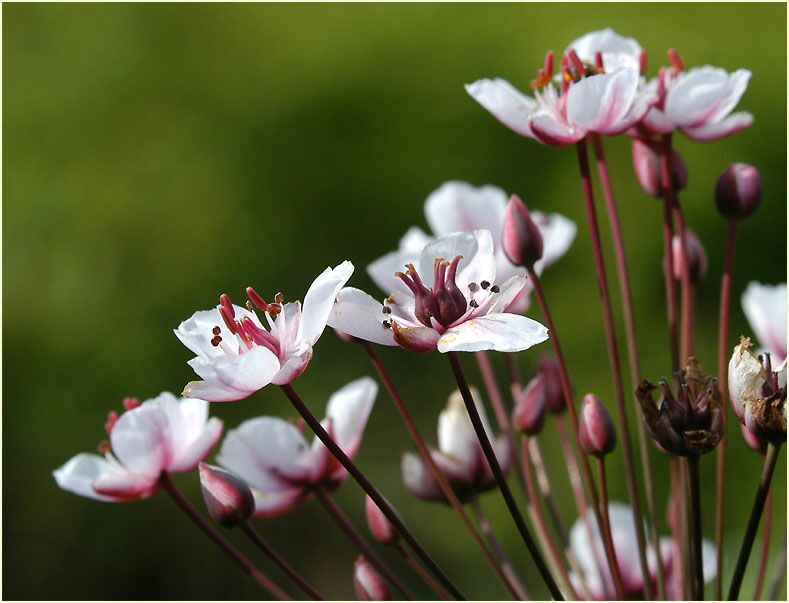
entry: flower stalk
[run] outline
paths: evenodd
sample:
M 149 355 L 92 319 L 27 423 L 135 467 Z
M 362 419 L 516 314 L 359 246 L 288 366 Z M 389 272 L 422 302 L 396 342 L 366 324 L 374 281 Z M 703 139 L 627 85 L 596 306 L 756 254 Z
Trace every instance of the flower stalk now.
M 690 491 L 690 538 L 691 561 L 693 574 L 692 589 L 692 599 L 697 600 L 704 600 L 704 587 L 702 553 L 702 530 L 699 460 L 699 456 L 688 456 L 687 460 Z

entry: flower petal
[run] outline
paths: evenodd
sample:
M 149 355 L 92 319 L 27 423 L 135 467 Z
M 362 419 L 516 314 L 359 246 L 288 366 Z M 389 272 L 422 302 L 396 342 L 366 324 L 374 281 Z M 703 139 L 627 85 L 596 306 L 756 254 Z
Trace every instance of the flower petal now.
M 413 494 L 418 497 L 426 500 L 441 501 L 446 500 L 438 484 L 419 456 L 413 453 L 405 452 L 401 459 L 401 473 L 403 482 L 406 488 Z
M 376 382 L 369 377 L 364 377 L 348 384 L 333 394 L 330 398 L 327 406 L 326 417 L 332 421 L 334 439 L 350 458 L 354 458 L 359 447 L 366 424 L 377 394 L 378 386 Z
M 426 200 L 424 209 L 426 218 L 431 229 L 436 236 L 442 236 L 461 231 L 489 230 L 495 243 L 500 239 L 503 226 L 507 195 L 501 188 L 489 185 L 477 188 L 467 183 L 458 181 L 449 181 L 430 194 Z
M 239 356 L 233 357 L 224 355 L 208 360 L 198 357 L 190 360 L 189 364 L 206 382 L 190 382 L 182 393 L 186 397 L 207 400 L 212 402 L 233 401 L 243 399 L 270 383 L 280 369 L 280 361 L 268 348 L 256 346 Z
M 455 391 L 449 398 L 446 408 L 440 413 L 438 421 L 438 442 L 441 453 L 456 460 L 467 474 L 472 474 L 477 470 L 478 451 L 479 443 L 464 403 L 462 396 L 459 391 Z M 479 392 L 472 387 L 472 395 L 478 410 L 482 409 L 479 403 Z M 468 475 L 466 480 L 470 481 Z
M 354 270 L 353 264 L 347 260 L 333 268 L 328 268 L 316 278 L 305 295 L 303 309 L 302 338 L 311 345 L 314 345 L 323 332 L 338 293 L 350 278 Z
M 546 145 L 553 146 L 562 146 L 577 142 L 585 136 L 586 132 L 583 128 L 571 126 L 564 121 L 557 118 L 545 112 L 540 112 L 535 114 L 531 118 L 530 125 L 535 139 Z
M 495 313 L 472 319 L 448 330 L 443 334 L 437 345 L 439 351 L 443 353 L 450 351 L 469 351 L 494 350 L 502 352 L 515 352 L 524 350 L 544 341 L 548 338 L 547 328 L 538 322 L 526 317 L 507 313 Z
M 771 360 L 774 367 L 780 365 L 787 356 L 787 287 L 786 283 L 770 286 L 753 281 L 748 284 L 741 301 L 744 313 L 760 344 L 767 348 L 772 355 Z
M 350 287 L 344 287 L 338 294 L 337 301 L 333 306 L 328 322 L 330 326 L 360 339 L 383 345 L 393 346 L 397 345 L 392 336 L 391 328 L 385 328 L 383 324 L 387 317 L 383 312 L 383 305 L 366 293 L 358 289 Z
M 219 440 L 222 434 L 223 425 L 222 421 L 215 417 L 213 417 L 206 422 L 198 437 L 193 441 L 184 449 L 180 453 L 170 464 L 168 468 L 168 472 L 186 472 L 191 471 L 197 467 L 198 463 L 204 460 L 209 454 Z
M 744 112 L 739 112 L 729 116 L 723 120 L 694 128 L 683 128 L 683 133 L 691 139 L 703 142 L 712 141 L 720 139 L 735 133 L 752 125 L 754 119 L 751 113 Z
M 681 73 L 668 90 L 665 103 L 665 111 L 669 119 L 680 127 L 694 128 L 719 121 L 729 114 L 736 105 L 747 87 L 751 75 L 749 71 L 741 69 L 731 75 L 722 69 L 709 66 L 703 66 Z
M 166 415 L 155 400 L 150 400 L 137 407 L 122 414 L 111 430 L 110 439 L 113 451 L 123 466 L 131 472 L 151 478 L 157 478 L 163 469 L 167 467 L 172 455 L 172 442 L 171 429 Z
M 531 216 L 538 228 L 543 238 L 543 256 L 535 265 L 536 273 L 541 274 L 543 269 L 553 264 L 566 254 L 575 239 L 577 232 L 577 226 L 575 222 L 558 213 L 545 214 L 539 211 L 532 211 Z
M 523 94 L 515 88 L 507 81 L 501 78 L 491 79 L 481 79 L 465 86 L 466 91 L 480 104 L 503 124 L 512 130 L 524 136 L 533 137 L 529 122 L 529 117 L 537 108 L 537 101 Z
M 639 80 L 638 70 L 630 68 L 621 68 L 613 72 L 590 76 L 571 86 L 567 94 L 567 118 L 569 122 L 586 130 L 602 133 L 608 133 L 622 128 L 622 120 L 628 113 L 635 98 Z
M 251 489 L 255 502 L 255 516 L 266 518 L 276 518 L 287 514 L 296 509 L 301 502 L 305 495 L 305 490 L 300 487 L 279 491 L 261 491 L 251 487 Z
M 212 329 L 219 327 L 219 335 L 223 341 L 234 347 L 237 337 L 229 331 L 217 307 L 210 310 L 196 312 L 188 319 L 182 322 L 174 332 L 180 341 L 196 355 L 202 357 L 210 358 L 225 354 L 220 348 L 212 345 L 211 341 L 216 335 Z M 234 310 L 237 318 L 247 317 L 259 327 L 263 327 L 256 315 L 241 307 L 233 305 Z
M 469 292 L 468 285 L 473 282 L 478 283 L 484 280 L 494 283 L 496 274 L 496 260 L 493 241 L 490 231 L 485 230 L 478 230 L 471 232 L 460 231 L 440 237 L 425 246 L 420 254 L 416 268 L 428 287 L 433 285 L 434 262 L 436 258 L 443 258 L 450 261 L 459 255 L 463 258 L 458 265 L 458 271 L 456 277 L 456 282 L 461 291 L 465 294 Z
M 120 502 L 128 499 L 130 497 L 121 495 L 113 496 L 101 494 L 94 490 L 93 484 L 99 477 L 115 475 L 132 475 L 118 464 L 94 454 L 80 453 L 52 473 L 60 488 L 85 497 L 107 502 Z M 139 493 L 140 488 L 133 489 Z
M 429 327 L 404 325 L 403 327 L 397 320 L 392 320 L 391 327 L 394 341 L 403 348 L 415 353 L 423 353 L 431 351 L 435 349 L 440 336 L 438 332 L 434 329 Z
M 398 278 L 394 274 L 398 271 L 402 271 L 407 263 L 412 263 L 416 261 L 422 249 L 433 239 L 419 228 L 414 226 L 409 229 L 400 241 L 398 250 L 389 253 L 375 260 L 367 266 L 368 274 L 380 289 L 387 294 L 395 291 L 399 291 L 410 294 L 408 287 Z
M 98 476 L 93 483 L 93 489 L 100 495 L 109 497 L 119 501 L 129 501 L 149 497 L 158 490 L 158 477 L 145 476 L 128 471 L 120 471 L 111 473 L 103 473 Z
M 613 71 L 620 67 L 629 67 L 639 70 L 640 64 L 641 45 L 633 38 L 626 38 L 618 34 L 612 28 L 607 28 L 588 33 L 578 38 L 569 44 L 566 51 L 573 49 L 581 60 L 594 65 L 597 51 L 602 54 L 604 69 L 609 72 Z

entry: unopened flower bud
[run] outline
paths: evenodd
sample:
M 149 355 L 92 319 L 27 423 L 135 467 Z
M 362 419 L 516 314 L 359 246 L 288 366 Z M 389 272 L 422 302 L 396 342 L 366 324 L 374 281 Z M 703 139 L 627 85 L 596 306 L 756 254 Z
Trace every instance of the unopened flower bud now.
M 685 231 L 686 245 L 689 258 L 689 273 L 691 282 L 697 284 L 701 282 L 706 275 L 708 264 L 708 260 L 706 252 L 699 238 L 693 230 L 687 228 Z M 681 240 L 678 234 L 672 238 L 672 251 L 674 275 L 677 280 L 681 279 L 683 261 Z
M 502 246 L 509 260 L 515 265 L 529 267 L 543 257 L 543 239 L 539 229 L 532 219 L 526 206 L 518 196 L 512 194 L 506 207 L 502 236 Z
M 547 409 L 549 413 L 555 414 L 559 414 L 565 410 L 566 406 L 566 402 L 562 386 L 561 370 L 557 361 L 552 356 L 544 355 L 538 359 L 538 372 L 543 376 L 545 387 Z
M 725 218 L 729 220 L 739 220 L 747 217 L 754 213 L 759 206 L 761 200 L 762 190 L 761 177 L 756 167 L 743 163 L 734 163 L 729 165 L 717 181 L 715 192 L 715 200 L 718 211 Z
M 740 424 L 741 434 L 746 445 L 755 452 L 761 453 L 765 453 L 767 446 L 767 442 L 754 435 L 744 424 Z
M 399 538 L 399 534 L 373 500 L 368 496 L 366 496 L 365 508 L 367 521 L 369 529 L 374 538 L 379 542 L 386 545 L 392 545 L 398 542 Z
M 253 514 L 255 510 L 255 502 L 251 490 L 245 482 L 234 474 L 222 468 L 200 462 L 199 467 L 199 473 L 202 492 L 207 509 L 212 518 L 224 527 L 234 527 L 247 521 Z
M 579 422 L 579 440 L 582 450 L 587 454 L 601 458 L 609 454 L 614 450 L 616 443 L 616 432 L 609 413 L 599 398 L 593 394 L 587 394 L 583 400 Z
M 512 420 L 514 425 L 517 430 L 528 435 L 535 435 L 541 431 L 545 421 L 547 406 L 547 396 L 545 380 L 542 374 L 537 374 L 522 391 L 513 411 Z
M 353 581 L 358 600 L 363 601 L 368 601 L 391 600 L 391 595 L 383 579 L 366 559 L 360 555 L 357 559 L 354 566 L 354 576 Z
M 663 194 L 661 159 L 661 145 L 654 141 L 634 138 L 632 144 L 632 153 L 634 169 L 639 182 L 646 193 L 655 198 L 661 198 Z M 677 192 L 685 188 L 688 180 L 687 169 L 683 160 L 676 151 L 672 149 L 671 164 L 674 188 Z

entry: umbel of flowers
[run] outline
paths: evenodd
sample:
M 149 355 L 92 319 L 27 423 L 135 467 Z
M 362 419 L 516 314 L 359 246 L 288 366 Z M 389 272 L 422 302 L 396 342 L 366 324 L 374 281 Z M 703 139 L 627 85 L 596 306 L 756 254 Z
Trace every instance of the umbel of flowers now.
M 733 278 L 735 241 L 743 222 L 760 207 L 765 186 L 756 168 L 740 162 L 725 167 L 712 195 L 727 232 L 719 302 L 717 374 L 707 374 L 696 354 L 696 288 L 708 275 L 708 250 L 685 218 L 678 194 L 688 186 L 690 169 L 672 145 L 675 132 L 695 141 L 715 141 L 751 126 L 754 116 L 735 110 L 752 76 L 745 68 L 731 73 L 713 66 L 687 67 L 677 51 L 667 50 L 668 63 L 647 77 L 647 54 L 637 41 L 605 28 L 573 40 L 560 55 L 547 51 L 526 95 L 503 79 L 481 79 L 465 86 L 470 96 L 514 132 L 550 147 L 576 146 L 583 206 L 606 337 L 607 363 L 598 357 L 566 358 L 562 346 L 564 326 L 552 316 L 550 300 L 563 293 L 552 290 L 546 271 L 570 251 L 578 228 L 571 218 L 530 208 L 534 201 L 497 188 L 450 180 L 428 195 L 423 208 L 427 226 L 411 225 L 396 247 L 366 267 L 384 297 L 375 297 L 349 283 L 355 268 L 349 260 L 327 268 L 314 279 L 301 302 L 288 300 L 275 289 L 246 287 L 243 307 L 222 293 L 215 308 L 193 313 L 174 332 L 194 356 L 188 363 L 199 378 L 185 385 L 182 400 L 166 393 L 146 402 L 126 398 L 123 413 L 109 412 L 98 454 L 79 454 L 53 473 L 59 487 L 104 502 L 129 502 L 165 491 L 190 520 L 273 599 L 326 598 L 303 576 L 298 559 L 284 560 L 258 529 L 270 521 L 300 522 L 292 513 L 302 504 L 317 504 L 358 551 L 344 580 L 360 600 L 435 598 L 460 600 L 471 583 L 442 569 L 443 559 L 434 558 L 376 484 L 386 480 L 363 472 L 356 463 L 379 387 L 372 377 L 357 378 L 330 395 L 321 421 L 295 389 L 296 378 L 310 379 L 308 368 L 327 325 L 365 352 L 417 448 L 400 456 L 402 486 L 420 500 L 441 502 L 454 512 L 495 579 L 513 599 L 702 599 L 710 581 L 714 598 L 722 598 L 724 570 L 731 574 L 728 598 L 737 599 L 760 522 L 765 515 L 764 551 L 771 536 L 770 483 L 786 433 L 786 285 L 748 284 L 741 305 L 760 348 L 744 336 L 733 350 L 729 332 Z M 675 376 L 652 385 L 641 373 L 635 307 L 617 202 L 604 148 L 604 136 L 631 137 L 633 170 L 646 194 L 662 202 L 663 264 L 652 271 L 663 276 L 666 298 L 665 374 Z M 443 410 L 432 400 L 439 423 L 434 444 L 411 414 L 411 406 L 375 351 L 378 345 L 447 357 L 455 388 Z M 723 511 L 728 407 L 741 424 L 746 445 L 763 457 L 754 503 L 734 568 L 723 568 Z M 208 461 L 222 434 L 222 422 L 208 416 L 210 402 L 242 401 L 270 385 L 279 387 L 299 417 L 253 416 L 227 432 L 212 465 Z M 625 347 L 619 346 L 587 145 L 593 148 L 610 231 L 625 329 Z M 497 536 L 510 526 L 491 521 L 479 501 L 500 496 L 542 580 L 527 583 Z M 576 400 L 572 366 L 579 361 L 607 366 L 612 378 L 612 403 L 591 392 Z M 701 457 L 716 450 L 715 543 L 704 537 L 702 526 Z M 369 537 L 332 495 L 349 477 L 361 487 Z M 621 454 L 628 503 L 608 500 L 607 459 Z M 767 580 L 767 555 L 761 555 L 753 598 L 777 596 L 785 566 Z M 178 472 L 199 480 L 207 515 L 197 509 L 172 482 Z M 213 524 L 250 538 L 268 564 L 264 571 Z M 559 472 L 566 472 L 572 487 L 572 528 L 553 487 Z M 541 344 L 544 349 L 527 379 L 522 378 L 520 355 Z M 560 463 L 543 453 L 544 439 L 555 438 L 564 450 Z M 670 536 L 660 530 L 658 501 L 665 497 Z M 506 388 L 498 381 L 493 352 L 508 366 Z M 407 572 L 396 572 L 381 547 L 403 558 Z M 668 462 L 669 482 L 658 482 L 653 464 Z M 636 449 L 627 415 L 638 408 Z M 480 380 L 467 372 L 469 358 L 478 366 Z M 515 482 L 522 489 L 525 505 L 513 493 Z M 334 555 L 330 539 L 321 554 Z M 540 321 L 525 315 L 538 309 Z

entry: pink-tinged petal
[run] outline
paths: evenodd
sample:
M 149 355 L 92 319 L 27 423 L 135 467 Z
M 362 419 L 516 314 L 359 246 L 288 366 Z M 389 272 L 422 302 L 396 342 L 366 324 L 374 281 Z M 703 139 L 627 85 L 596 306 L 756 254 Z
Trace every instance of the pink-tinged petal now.
M 292 382 L 305 371 L 313 355 L 313 351 L 310 346 L 301 354 L 293 356 L 286 359 L 279 370 L 274 376 L 271 381 L 273 384 L 280 385 L 288 384 Z
M 391 323 L 391 329 L 394 341 L 400 346 L 409 351 L 416 353 L 423 353 L 431 351 L 435 349 L 441 335 L 433 328 L 407 325 L 403 326 L 394 319 Z
M 350 278 L 354 270 L 353 264 L 347 260 L 333 268 L 328 268 L 316 278 L 305 295 L 302 329 L 302 338 L 311 345 L 315 344 L 323 332 L 338 293 Z
M 128 471 L 118 464 L 94 454 L 80 453 L 52 473 L 56 482 L 61 489 L 86 497 L 107 502 L 119 502 L 127 499 L 126 497 L 110 496 L 100 494 L 93 489 L 93 483 L 101 476 L 120 474 L 127 475 Z
M 558 213 L 545 214 L 539 211 L 532 211 L 531 215 L 543 238 L 543 256 L 535 265 L 535 269 L 538 274 L 545 268 L 553 264 L 566 254 L 575 239 L 577 232 L 577 226 L 575 222 Z
M 297 487 L 303 484 L 310 474 L 309 446 L 300 430 L 293 424 L 275 417 L 258 417 L 244 422 L 236 429 L 229 431 L 223 442 L 217 459 L 218 463 L 239 476 L 255 489 L 263 493 L 279 492 Z
M 186 447 L 179 454 L 170 464 L 168 468 L 168 472 L 187 472 L 196 468 L 199 462 L 204 461 L 221 437 L 222 433 L 223 425 L 222 421 L 215 417 L 206 422 L 199 436 L 195 439 Z
M 632 593 L 640 592 L 643 588 L 643 576 L 640 565 L 638 550 L 638 543 L 632 509 L 629 505 L 612 501 L 609 505 L 609 514 L 613 540 L 621 575 L 627 592 Z
M 195 397 L 213 402 L 240 400 L 269 384 L 280 368 L 280 363 L 277 357 L 267 348 L 256 346 L 239 356 L 219 356 L 208 361 L 197 356 L 188 363 L 207 383 L 203 385 L 193 382 L 187 385 L 183 393 L 184 397 Z
M 638 134 L 633 135 L 645 135 L 647 136 L 661 134 L 659 135 L 670 133 L 674 130 L 675 126 L 674 122 L 661 110 L 653 106 L 645 115 L 638 127 Z
M 779 366 L 787 356 L 787 287 L 786 283 L 775 285 L 764 285 L 753 281 L 748 284 L 741 301 L 744 313 L 760 344 L 766 348 L 771 354 L 771 360 L 774 367 Z
M 438 442 L 441 453 L 455 460 L 461 466 L 461 470 L 471 475 L 477 468 L 478 452 L 479 444 L 474 429 L 467 412 L 461 394 L 456 390 L 449 398 L 446 408 L 440 413 L 438 421 Z M 473 387 L 472 394 L 478 410 L 483 409 L 479 403 L 479 393 Z
M 681 73 L 669 88 L 665 103 L 665 112 L 674 123 L 681 127 L 692 128 L 719 121 L 735 107 L 746 88 L 751 74 L 746 70 L 739 70 L 731 75 L 722 69 L 708 66 L 704 66 Z
M 356 594 L 359 601 L 387 601 L 392 599 L 391 595 L 383 578 L 370 563 L 366 560 L 364 556 L 360 554 L 355 563 L 353 581 Z
M 505 126 L 522 135 L 529 137 L 533 136 L 529 122 L 529 117 L 537 108 L 537 101 L 521 93 L 508 82 L 500 78 L 492 79 L 481 79 L 465 86 L 466 91 L 481 105 Z
M 491 185 L 476 187 L 464 182 L 456 181 L 449 181 L 430 194 L 426 200 L 424 210 L 427 221 L 433 233 L 438 237 L 461 231 L 489 230 L 495 242 L 500 239 L 504 218 L 504 212 L 508 196 L 502 189 Z
M 530 294 L 533 289 L 530 281 L 527 281 L 527 285 L 512 301 L 508 307 L 504 309 L 504 312 L 515 314 L 525 314 L 531 306 L 531 299 Z
M 167 427 L 166 431 L 169 449 L 169 455 L 168 471 L 180 471 L 191 470 L 196 466 L 196 462 L 186 469 L 174 469 L 182 456 L 202 435 L 208 418 L 208 402 L 200 399 L 191 399 L 177 398 L 169 392 L 162 392 L 159 396 L 144 403 L 145 405 L 156 406 L 164 416 Z M 221 434 L 221 422 L 218 430 Z
M 312 344 L 303 337 L 303 315 L 301 301 L 290 302 L 285 303 L 274 321 L 270 320 L 271 326 L 270 333 L 279 343 L 279 356 L 284 359 L 289 356 L 301 353 Z
M 624 117 L 616 124 L 610 128 L 602 132 L 607 135 L 618 135 L 624 133 L 643 120 L 647 114 L 658 101 L 659 97 L 656 93 L 643 89 L 639 89 L 632 104 L 630 109 Z
M 398 250 L 389 253 L 375 260 L 367 266 L 368 274 L 377 286 L 386 294 L 396 291 L 410 293 L 408 287 L 398 278 L 394 274 L 399 271 L 403 271 L 406 264 L 416 262 L 420 252 L 433 239 L 417 227 L 411 227 L 401 239 Z
M 392 337 L 392 329 L 384 327 L 384 321 L 388 321 L 388 317 L 383 311 L 383 305 L 366 293 L 356 288 L 346 287 L 341 290 L 333 307 L 328 322 L 329 326 L 365 341 L 390 346 L 398 345 Z
M 261 491 L 251 487 L 251 489 L 255 502 L 255 516 L 269 519 L 283 516 L 295 510 L 306 496 L 306 492 L 303 488 L 299 487 L 278 491 Z
M 418 455 L 408 452 L 403 454 L 401 461 L 401 469 L 402 479 L 405 486 L 411 493 L 418 497 L 426 500 L 441 501 L 445 500 L 443 493 L 432 475 Z
M 753 117 L 750 113 L 744 112 L 739 112 L 729 116 L 721 121 L 694 128 L 682 128 L 683 133 L 691 139 L 703 142 L 718 140 L 733 134 L 750 126 L 753 122 Z
M 591 508 L 586 510 L 590 518 L 595 539 L 594 543 L 590 541 L 589 533 L 583 519 L 579 517 L 573 525 L 570 531 L 570 547 L 577 562 L 592 598 L 598 600 L 606 598 L 605 585 L 598 569 L 598 559 L 605 559 L 604 552 L 593 512 Z
M 99 494 L 120 501 L 129 501 L 149 497 L 158 490 L 158 477 L 145 476 L 127 471 L 118 472 L 100 474 L 93 483 L 93 489 Z
M 520 295 L 528 285 L 528 277 L 524 276 L 513 276 L 500 286 L 500 292 L 492 298 L 492 303 L 486 312 L 490 313 L 504 313 Z
M 456 280 L 457 285 L 464 294 L 468 292 L 468 284 L 472 282 L 479 283 L 484 280 L 494 283 L 496 274 L 496 260 L 494 252 L 494 243 L 490 232 L 486 230 L 478 230 L 471 232 L 460 231 L 443 236 L 429 243 L 421 252 L 416 266 L 418 273 L 428 287 L 433 286 L 434 263 L 437 258 L 443 258 L 448 261 L 452 261 L 455 257 L 459 256 L 463 258 L 458 265 Z
M 451 351 L 472 351 L 493 350 L 503 352 L 515 352 L 524 350 L 544 341 L 548 338 L 547 328 L 538 322 L 526 317 L 513 314 L 497 313 L 469 320 L 448 330 L 441 336 L 437 346 L 439 351 L 443 353 Z
M 633 38 L 626 38 L 618 34 L 611 28 L 600 30 L 588 33 L 576 39 L 568 45 L 567 50 L 573 49 L 581 60 L 594 65 L 597 51 L 602 54 L 604 69 L 609 72 L 613 71 L 620 67 L 628 67 L 638 70 L 640 66 L 640 56 L 642 49 L 638 42 Z
M 122 465 L 132 473 L 155 479 L 170 462 L 172 454 L 172 439 L 170 426 L 166 415 L 155 401 L 148 401 L 140 406 L 122 414 L 114 426 L 110 435 L 110 440 L 113 451 Z
M 530 123 L 534 138 L 545 145 L 554 146 L 562 146 L 574 143 L 582 139 L 586 134 L 586 130 L 580 127 L 572 127 L 562 120 L 557 119 L 555 116 L 542 112 L 533 115 Z
M 232 347 L 236 345 L 236 336 L 230 333 L 218 309 L 195 312 L 188 320 L 182 322 L 174 332 L 180 341 L 195 354 L 200 357 L 211 358 L 225 354 L 220 348 L 212 345 L 211 341 L 216 335 L 212 330 L 217 327 L 220 329 L 219 336 Z M 237 318 L 247 317 L 260 327 L 262 326 L 256 315 L 241 307 L 233 306 Z
M 639 81 L 638 71 L 631 68 L 622 68 L 613 72 L 587 77 L 571 86 L 567 94 L 567 118 L 570 123 L 588 131 L 606 133 L 621 127 L 622 120 L 629 112 L 636 95 Z
M 325 416 L 332 421 L 334 439 L 350 458 L 354 458 L 358 450 L 368 418 L 373 406 L 378 390 L 378 385 L 374 380 L 368 377 L 364 377 L 348 384 L 330 396 Z

